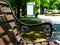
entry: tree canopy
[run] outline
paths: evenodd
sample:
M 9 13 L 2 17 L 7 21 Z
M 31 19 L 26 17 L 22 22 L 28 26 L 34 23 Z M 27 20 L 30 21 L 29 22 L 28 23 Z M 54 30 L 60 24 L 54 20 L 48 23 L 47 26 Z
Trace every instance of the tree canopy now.
M 46 8 L 49 10 L 58 9 L 60 9 L 60 0 L 8 0 L 11 4 L 13 8 L 19 9 L 17 10 L 19 11 L 20 8 L 22 8 L 23 13 L 26 13 L 26 3 L 31 2 L 35 2 L 35 6 L 34 7 L 35 13 L 36 13 L 39 7 L 41 11 L 42 10 L 43 13 L 45 7 Z M 22 14 L 24 15 L 26 14 Z M 18 13 L 18 12 L 17 12 L 17 13 Z

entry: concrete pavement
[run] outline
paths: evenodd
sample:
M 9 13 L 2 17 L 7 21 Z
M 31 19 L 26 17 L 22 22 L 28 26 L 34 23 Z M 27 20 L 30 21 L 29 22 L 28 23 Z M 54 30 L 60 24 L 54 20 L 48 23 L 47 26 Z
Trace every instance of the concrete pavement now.
M 41 22 L 50 22 L 56 24 L 60 24 L 60 16 L 49 16 L 41 15 L 36 16 L 43 21 Z

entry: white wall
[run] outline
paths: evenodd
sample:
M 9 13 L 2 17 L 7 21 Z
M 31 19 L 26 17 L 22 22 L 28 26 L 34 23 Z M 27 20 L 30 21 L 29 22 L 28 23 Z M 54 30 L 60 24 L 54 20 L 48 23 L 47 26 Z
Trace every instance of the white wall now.
M 27 15 L 33 15 L 34 11 L 33 13 L 34 8 L 33 10 L 33 5 L 29 4 L 31 5 L 27 5 Z

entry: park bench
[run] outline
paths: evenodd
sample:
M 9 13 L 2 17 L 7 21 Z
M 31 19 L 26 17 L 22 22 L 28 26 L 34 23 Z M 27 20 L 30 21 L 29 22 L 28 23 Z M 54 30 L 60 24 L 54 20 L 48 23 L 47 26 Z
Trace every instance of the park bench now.
M 52 28 L 52 24 L 50 23 L 46 23 L 31 25 L 33 24 L 29 25 L 31 24 L 25 24 L 21 22 L 15 17 L 13 11 L 12 13 L 12 9 L 10 5 L 7 1 L 1 0 L 0 3 L 0 45 L 60 45 L 58 43 L 54 41 L 49 39 L 50 40 L 46 40 L 41 42 L 31 43 L 29 43 L 24 40 L 20 34 L 20 33 L 17 29 L 16 22 L 18 22 L 22 25 L 29 27 L 30 25 L 30 27 L 35 26 L 49 25 L 50 25 L 51 29 L 49 38 L 50 37 L 51 39 L 53 29 Z

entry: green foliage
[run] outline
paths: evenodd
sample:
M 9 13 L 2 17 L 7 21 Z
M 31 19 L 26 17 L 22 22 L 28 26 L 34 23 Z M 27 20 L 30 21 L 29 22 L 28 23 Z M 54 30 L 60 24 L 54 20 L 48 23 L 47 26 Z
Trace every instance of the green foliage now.
M 42 8 L 43 5 L 43 7 L 48 9 L 51 10 L 56 9 L 60 9 L 60 5 L 59 7 L 60 3 L 60 0 L 40 0 L 40 4 Z
M 48 8 L 49 6 L 50 0 L 40 0 L 40 5 L 44 7 L 44 8 Z
M 60 16 L 60 14 L 44 14 L 47 16 Z
M 55 3 L 56 8 L 59 9 L 60 9 L 60 0 L 57 0 Z
M 40 7 L 40 0 L 35 0 L 35 6 L 34 8 L 35 12 L 34 10 L 35 14 Z
M 34 10 L 36 14 L 37 9 L 40 7 L 40 0 L 9 0 L 7 1 L 11 3 L 9 4 L 11 4 L 13 8 L 17 8 L 18 6 L 17 7 L 18 3 L 19 2 L 20 2 L 20 6 L 22 7 L 19 8 L 26 6 L 26 3 L 31 2 L 35 2 Z
M 28 2 L 35 2 L 35 5 L 34 5 L 34 16 L 37 13 L 37 11 L 39 8 L 41 9 L 41 12 L 40 12 L 42 14 L 44 13 L 44 10 L 46 8 L 48 10 L 60 9 L 60 0 L 8 0 L 8 2 L 10 2 L 13 8 L 18 9 L 18 7 L 20 7 L 22 9 L 22 14 L 23 16 L 26 15 L 26 5 Z M 20 3 L 20 6 L 18 6 L 18 2 Z M 18 12 L 17 13 L 18 13 Z M 17 14 L 18 15 L 18 14 Z
M 11 7 L 16 7 L 17 9 L 18 5 L 18 1 L 19 2 L 21 7 L 25 5 L 27 2 L 27 0 L 6 0 L 9 2 L 11 2 L 9 3 L 13 6 Z
M 39 7 L 40 9 L 40 5 L 44 7 L 44 8 L 51 9 L 56 9 L 54 8 L 60 9 L 60 5 L 59 7 L 60 3 L 60 0 L 8 0 L 8 2 L 10 2 L 12 6 L 13 7 L 17 7 L 18 1 L 20 2 L 21 7 L 25 5 L 26 5 L 27 2 L 35 2 L 35 8 L 34 9 L 36 10 L 35 13 Z
M 7 0 L 11 5 L 14 9 L 14 7 L 17 8 L 17 0 Z M 15 3 L 15 1 L 16 1 L 16 2 Z
M 60 5 L 59 7 L 60 3 L 60 0 L 50 0 L 50 5 L 49 5 L 51 10 L 54 9 L 60 9 Z

